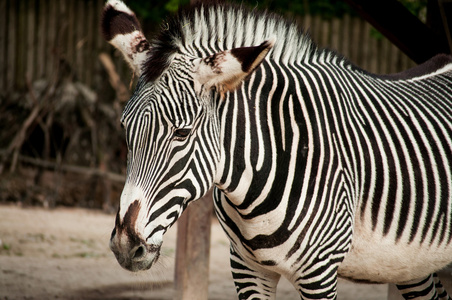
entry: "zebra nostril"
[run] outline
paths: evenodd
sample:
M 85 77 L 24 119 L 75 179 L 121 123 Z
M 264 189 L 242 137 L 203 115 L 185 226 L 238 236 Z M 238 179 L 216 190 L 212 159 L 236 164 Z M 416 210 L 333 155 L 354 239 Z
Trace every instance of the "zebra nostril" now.
M 144 255 L 146 251 L 145 252 L 145 247 L 142 245 L 138 247 L 134 252 L 132 256 L 132 259 L 139 259 L 144 256 Z

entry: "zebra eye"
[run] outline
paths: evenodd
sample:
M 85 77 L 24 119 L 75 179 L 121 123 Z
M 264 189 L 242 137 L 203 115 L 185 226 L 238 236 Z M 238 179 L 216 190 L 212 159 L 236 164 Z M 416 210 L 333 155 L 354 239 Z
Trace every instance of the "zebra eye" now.
M 183 139 L 187 138 L 191 131 L 191 129 L 187 128 L 183 128 L 181 129 L 177 129 L 174 131 L 174 135 L 176 140 L 185 140 Z

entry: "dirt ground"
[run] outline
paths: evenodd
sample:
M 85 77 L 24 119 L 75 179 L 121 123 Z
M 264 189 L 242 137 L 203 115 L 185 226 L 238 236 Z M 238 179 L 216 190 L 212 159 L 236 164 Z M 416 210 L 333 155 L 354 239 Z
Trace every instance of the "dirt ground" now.
M 166 235 L 162 249 L 162 256 L 158 264 L 149 271 L 138 273 L 131 273 L 121 268 L 108 248 L 108 242 L 114 222 L 114 215 L 93 210 L 61 208 L 49 210 L 38 208 L 22 208 L 11 206 L 0 205 L 0 299 L 173 299 L 173 276 L 176 236 L 176 227 L 170 229 Z M 209 300 L 236 299 L 235 290 L 229 270 L 229 258 L 228 241 L 217 221 L 213 219 L 212 224 L 211 253 L 209 283 Z M 338 290 L 339 299 L 350 300 L 358 299 L 363 300 L 387 299 L 388 285 L 368 285 L 351 283 L 340 279 Z M 288 282 L 283 280 L 279 284 L 277 299 L 289 300 L 300 299 Z

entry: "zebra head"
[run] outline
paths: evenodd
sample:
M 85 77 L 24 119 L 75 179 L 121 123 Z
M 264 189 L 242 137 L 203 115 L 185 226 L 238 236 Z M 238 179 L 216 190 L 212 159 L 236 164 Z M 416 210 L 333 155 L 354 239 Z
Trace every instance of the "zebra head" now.
M 164 233 L 178 218 L 191 201 L 201 198 L 214 185 L 218 163 L 221 159 L 220 140 L 221 132 L 218 114 L 218 108 L 226 93 L 235 90 L 248 75 L 259 65 L 273 45 L 273 41 L 267 41 L 258 46 L 237 48 L 210 53 L 206 50 L 198 50 L 198 55 L 183 52 L 175 41 L 164 43 L 171 39 L 174 32 L 164 28 L 158 38 L 150 44 L 140 29 L 140 24 L 132 11 L 120 1 L 110 0 L 105 7 L 102 24 L 104 38 L 121 51 L 133 70 L 140 78 L 135 91 L 125 108 L 121 122 L 125 130 L 128 147 L 127 178 L 121 197 L 115 228 L 112 233 L 110 246 L 120 264 L 125 268 L 132 271 L 147 269 L 158 259 Z M 173 29 L 184 24 L 171 24 Z

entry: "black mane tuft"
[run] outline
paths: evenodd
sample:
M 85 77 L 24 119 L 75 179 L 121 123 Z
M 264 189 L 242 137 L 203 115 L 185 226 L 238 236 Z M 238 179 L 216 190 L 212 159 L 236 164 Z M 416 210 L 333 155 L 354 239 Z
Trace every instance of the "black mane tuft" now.
M 151 41 L 151 48 L 149 52 L 149 57 L 143 67 L 143 77 L 146 82 L 153 82 L 167 69 L 170 63 L 170 56 L 177 52 L 178 50 L 174 43 L 175 38 L 183 38 L 180 24 L 174 16 L 163 24 L 161 30 L 155 39 Z

